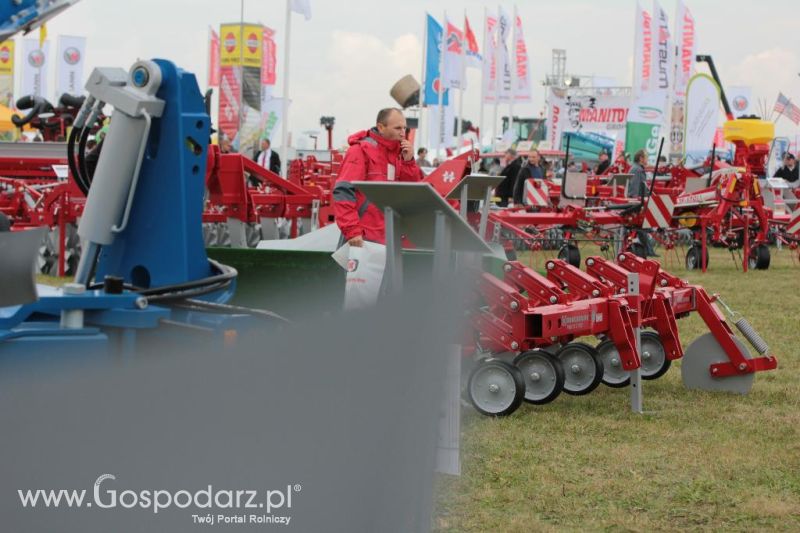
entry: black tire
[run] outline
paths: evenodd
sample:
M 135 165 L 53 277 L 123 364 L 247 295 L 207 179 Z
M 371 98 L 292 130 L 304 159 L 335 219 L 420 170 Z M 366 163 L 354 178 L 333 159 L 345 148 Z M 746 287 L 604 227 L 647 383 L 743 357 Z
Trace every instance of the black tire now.
M 641 333 L 642 355 L 641 377 L 645 380 L 654 380 L 659 378 L 665 374 L 671 367 L 671 360 L 666 357 L 666 353 L 659 335 L 655 332 L 651 331 L 645 331 Z M 651 345 L 651 343 L 659 345 L 656 349 L 660 349 L 660 354 L 651 354 L 656 356 L 652 360 L 655 364 L 647 364 L 644 359 L 644 353 L 646 350 L 646 346 Z
M 749 266 L 751 269 L 766 270 L 769 268 L 771 258 L 769 247 L 763 243 L 751 248 L 749 260 Z
M 563 388 L 565 379 L 563 366 L 553 354 L 547 351 L 537 349 L 521 353 L 514 359 L 514 366 L 520 369 L 525 385 L 524 401 L 531 404 L 540 405 L 549 403 L 559 396 Z M 543 373 L 552 380 L 543 392 L 536 393 L 536 389 L 543 385 L 538 383 L 533 386 L 528 386 L 533 383 L 529 374 L 532 366 L 543 368 L 544 372 L 539 370 L 539 374 Z
M 638 257 L 646 259 L 647 257 L 646 248 L 644 244 L 637 242 L 633 242 L 630 247 L 630 251 Z
M 603 377 L 601 381 L 605 385 L 612 388 L 623 388 L 629 386 L 630 382 L 630 378 L 629 373 L 622 368 L 618 352 L 613 342 L 609 338 L 599 344 L 596 349 L 599 357 L 603 363 L 604 369 Z M 615 363 L 611 364 L 611 360 L 616 354 Z
M 517 410 L 522 403 L 525 395 L 525 383 L 521 371 L 514 366 L 501 360 L 490 358 L 476 364 L 469 377 L 467 391 L 470 401 L 477 411 L 486 416 L 498 417 L 507 416 Z M 493 372 L 502 383 L 500 390 L 489 392 L 483 380 Z M 497 405 L 492 405 L 492 401 L 484 401 L 492 394 L 502 394 L 503 398 L 498 397 Z
M 685 262 L 686 270 L 696 270 L 702 268 L 701 257 L 701 252 L 702 248 L 700 245 L 694 244 L 687 251 Z M 709 264 L 709 259 L 708 250 L 706 250 L 705 258 L 706 268 Z
M 578 268 L 580 267 L 580 262 L 581 258 L 580 251 L 575 245 L 569 244 L 564 244 L 560 249 L 558 255 L 558 259 L 564 260 L 571 265 Z
M 602 380 L 604 371 L 602 363 L 595 348 L 582 342 L 571 342 L 562 347 L 556 355 L 563 365 L 565 378 L 564 392 L 577 396 L 588 394 L 597 388 Z M 574 365 L 569 361 L 573 356 L 586 361 L 591 357 L 592 364 L 588 365 L 582 364 Z

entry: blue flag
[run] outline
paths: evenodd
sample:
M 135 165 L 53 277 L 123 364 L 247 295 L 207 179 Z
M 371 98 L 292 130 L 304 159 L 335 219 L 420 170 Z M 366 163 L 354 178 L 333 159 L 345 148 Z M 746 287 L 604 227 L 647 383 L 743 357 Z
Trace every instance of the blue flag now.
M 441 85 L 441 80 L 439 71 L 442 36 L 443 32 L 442 28 L 432 16 L 428 15 L 427 20 L 426 62 L 425 69 L 424 97 L 423 102 L 425 106 L 434 106 L 439 104 L 437 90 Z M 442 95 L 442 105 L 448 105 L 448 90 L 445 90 Z

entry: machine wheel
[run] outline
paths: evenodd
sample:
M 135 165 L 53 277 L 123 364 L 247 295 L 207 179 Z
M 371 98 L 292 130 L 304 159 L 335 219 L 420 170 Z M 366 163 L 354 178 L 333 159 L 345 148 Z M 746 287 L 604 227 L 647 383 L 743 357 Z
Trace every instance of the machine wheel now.
M 572 395 L 585 395 L 594 390 L 601 382 L 604 372 L 602 363 L 594 347 L 581 342 L 572 342 L 564 346 L 558 351 L 557 355 L 563 366 L 565 376 L 564 391 Z
M 571 265 L 575 267 L 580 267 L 580 261 L 581 257 L 579 249 L 575 245 L 569 244 L 564 244 L 560 249 L 558 255 L 558 259 L 563 260 L 567 262 Z
M 521 404 L 525 395 L 525 382 L 521 371 L 514 366 L 499 359 L 488 358 L 478 363 L 470 374 L 467 391 L 471 402 L 477 411 L 488 416 L 507 416 L 514 412 Z
M 514 360 L 514 364 L 522 373 L 525 385 L 524 401 L 533 404 L 545 404 L 551 402 L 560 394 L 563 389 L 565 378 L 563 366 L 555 356 L 544 350 L 537 349 L 521 353 Z
M 599 344 L 596 349 L 599 357 L 603 365 L 603 370 L 602 383 L 613 388 L 620 388 L 627 387 L 630 383 L 630 375 L 628 371 L 624 370 L 618 350 L 611 339 L 607 339 Z
M 685 351 L 681 365 L 681 374 L 685 386 L 689 389 L 730 392 L 741 394 L 747 394 L 752 387 L 754 380 L 754 373 L 742 374 L 720 378 L 712 377 L 710 370 L 710 365 L 730 361 L 722 347 L 716 340 L 711 332 L 697 338 Z M 751 359 L 750 355 L 744 344 L 738 338 L 733 337 L 734 342 L 744 358 Z
M 701 255 L 702 247 L 695 244 L 690 247 L 687 252 L 685 261 L 685 265 L 687 270 L 694 270 L 702 268 Z M 708 267 L 709 263 L 709 259 L 708 250 L 706 250 L 705 259 L 706 266 Z
M 630 251 L 637 256 L 641 258 L 647 258 L 646 248 L 644 244 L 637 242 L 633 242 L 630 247 Z
M 671 365 L 671 360 L 667 358 L 660 336 L 655 332 L 649 331 L 641 332 L 641 378 L 647 380 L 654 380 L 664 375 L 669 369 Z
M 765 270 L 769 268 L 770 262 L 770 251 L 768 246 L 763 243 L 751 248 L 749 259 L 749 267 L 752 269 Z

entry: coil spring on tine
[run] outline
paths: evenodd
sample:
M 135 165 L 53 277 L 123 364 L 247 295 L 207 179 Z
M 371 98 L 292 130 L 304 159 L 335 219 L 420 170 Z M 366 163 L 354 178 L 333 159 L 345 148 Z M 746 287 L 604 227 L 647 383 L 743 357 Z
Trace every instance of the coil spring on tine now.
M 757 351 L 761 355 L 766 354 L 769 350 L 768 343 L 757 333 L 753 327 L 744 317 L 735 322 L 735 326 Z

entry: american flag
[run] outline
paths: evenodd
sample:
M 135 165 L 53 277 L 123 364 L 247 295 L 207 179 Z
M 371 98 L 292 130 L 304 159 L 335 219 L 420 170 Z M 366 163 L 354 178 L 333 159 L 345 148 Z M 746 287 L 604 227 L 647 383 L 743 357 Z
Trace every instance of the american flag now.
M 800 107 L 790 101 L 791 100 L 781 93 L 779 93 L 778 98 L 773 109 L 780 114 L 784 115 L 797 125 L 800 124 Z

